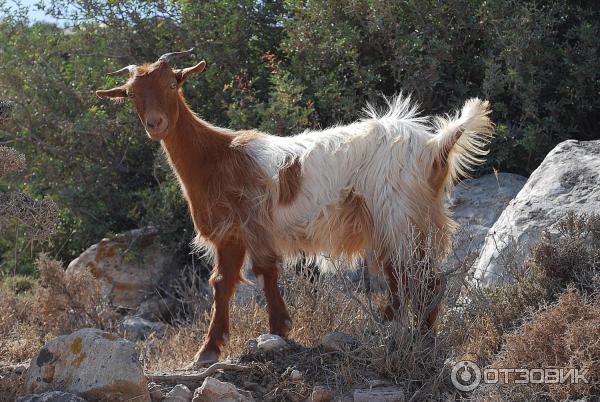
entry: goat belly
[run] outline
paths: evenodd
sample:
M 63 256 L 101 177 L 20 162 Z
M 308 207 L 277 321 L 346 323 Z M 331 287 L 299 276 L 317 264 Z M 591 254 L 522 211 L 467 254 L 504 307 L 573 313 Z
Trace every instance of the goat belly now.
M 275 214 L 277 233 L 275 237 L 279 250 L 285 255 L 300 251 L 310 255 L 326 254 L 332 257 L 338 257 L 351 258 L 364 253 L 370 243 L 370 236 L 372 232 L 372 219 L 364 199 L 361 195 L 350 192 L 340 200 L 324 207 L 301 208 L 301 200 L 287 208 L 280 208 Z

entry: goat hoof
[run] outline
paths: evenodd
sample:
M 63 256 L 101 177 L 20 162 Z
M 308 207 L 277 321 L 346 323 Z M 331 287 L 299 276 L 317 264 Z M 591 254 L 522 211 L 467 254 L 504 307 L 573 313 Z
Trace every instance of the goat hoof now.
M 278 325 L 274 326 L 272 326 L 270 331 L 272 334 L 280 336 L 284 338 L 287 338 L 292 328 L 292 323 L 290 319 L 287 319 Z
M 193 362 L 189 364 L 186 368 L 190 370 L 196 369 L 203 368 L 212 364 L 218 361 L 219 354 L 215 351 L 209 350 L 198 352 L 194 358 Z

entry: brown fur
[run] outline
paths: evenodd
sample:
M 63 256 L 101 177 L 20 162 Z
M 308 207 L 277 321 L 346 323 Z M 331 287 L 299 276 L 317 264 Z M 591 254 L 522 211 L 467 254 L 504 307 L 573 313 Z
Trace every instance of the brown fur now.
M 359 253 L 367 248 L 373 227 L 373 220 L 369 209 L 363 196 L 357 193 L 352 189 L 341 204 L 340 223 L 340 227 L 335 229 L 341 231 L 344 235 L 339 246 L 338 254 L 351 256 Z
M 132 96 L 140 119 L 146 125 L 149 116 L 159 116 L 168 122 L 165 132 L 156 133 L 148 131 L 151 138 L 161 140 L 170 164 L 180 183 L 196 229 L 214 250 L 215 266 L 209 282 L 215 291 L 213 314 L 207 337 L 197 357 L 219 355 L 229 331 L 229 303 L 237 285 L 242 280 L 241 269 L 245 256 L 249 255 L 256 273 L 264 276 L 265 290 L 272 332 L 286 336 L 290 328 L 290 319 L 277 286 L 277 268 L 280 258 L 273 250 L 271 235 L 267 228 L 271 220 L 271 207 L 267 198 L 270 190 L 266 174 L 244 153 L 244 146 L 263 134 L 256 131 L 235 132 L 214 127 L 198 118 L 187 105 L 181 92 L 181 87 L 186 77 L 185 70 L 172 70 L 164 61 L 138 67 L 124 86 L 108 91 L 98 91 L 98 96 Z
M 279 187 L 279 204 L 284 206 L 292 203 L 295 199 L 300 190 L 302 183 L 302 167 L 299 159 L 295 158 L 291 163 L 286 163 L 279 171 L 278 177 Z

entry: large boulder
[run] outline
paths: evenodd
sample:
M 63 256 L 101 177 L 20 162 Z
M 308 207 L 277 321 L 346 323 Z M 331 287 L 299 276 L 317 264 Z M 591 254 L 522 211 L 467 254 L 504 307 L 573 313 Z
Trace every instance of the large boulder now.
M 556 233 L 557 223 L 570 212 L 578 214 L 600 213 L 600 141 L 580 141 L 570 140 L 557 145 L 546 157 L 542 163 L 532 174 L 526 184 L 503 212 L 486 236 L 485 242 L 475 266 L 475 278 L 484 286 L 494 285 L 505 273 L 506 266 L 517 266 L 522 264 L 533 246 L 539 241 L 543 232 Z
M 76 394 L 91 402 L 98 401 L 126 401 L 133 400 L 143 402 L 150 401 L 146 378 L 140 365 L 138 353 L 134 344 L 111 333 L 91 328 L 85 328 L 68 335 L 58 337 L 48 342 L 32 360 L 26 374 L 25 381 L 26 392 L 34 394 L 57 390 Z
M 471 254 L 478 254 L 485 240 L 487 233 L 509 203 L 518 193 L 522 188 L 528 178 L 519 175 L 507 173 L 499 173 L 487 175 L 474 179 L 464 180 L 456 186 L 446 201 L 446 207 L 450 210 L 452 218 L 460 225 L 454 240 L 454 248 L 445 265 L 451 267 L 453 263 L 457 262 Z
M 68 265 L 67 273 L 71 273 L 89 269 L 94 277 L 101 281 L 103 294 L 113 305 L 133 309 L 138 307 L 151 294 L 172 265 L 171 258 L 162 251 L 158 237 L 157 229 L 152 228 L 143 228 L 134 230 L 108 238 L 103 239 L 98 243 L 90 247 Z

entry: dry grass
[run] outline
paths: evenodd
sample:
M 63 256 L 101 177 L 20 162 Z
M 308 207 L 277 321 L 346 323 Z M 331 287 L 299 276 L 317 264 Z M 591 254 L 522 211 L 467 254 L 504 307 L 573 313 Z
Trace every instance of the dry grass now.
M 263 295 L 259 291 L 231 305 L 231 341 L 224 354 L 250 366 L 252 371 L 242 374 L 220 373 L 221 378 L 248 389 L 265 401 L 302 400 L 314 385 L 324 385 L 341 393 L 377 381 L 400 384 L 413 400 L 429 400 L 475 398 L 486 400 L 564 399 L 590 396 L 598 393 L 599 347 L 597 336 L 600 326 L 598 259 L 598 217 L 570 217 L 561 223 L 559 235 L 544 237 L 526 264 L 518 267 L 511 265 L 510 279 L 493 289 L 476 288 L 463 278 L 468 260 L 447 276 L 451 294 L 445 301 L 436 336 L 423 330 L 422 322 L 431 299 L 421 273 L 430 269 L 425 263 L 414 260 L 405 265 L 411 291 L 406 294 L 401 286 L 399 295 L 407 307 L 399 309 L 396 321 L 382 322 L 378 306 L 387 300 L 383 293 L 369 293 L 361 282 L 344 271 L 314 277 L 289 270 L 282 271 L 280 285 L 294 322 L 289 349 L 284 353 L 265 353 L 257 351 L 252 340 L 269 329 Z M 38 263 L 41 274 L 40 284 L 31 291 L 18 294 L 0 289 L 0 310 L 7 313 L 0 316 L 0 360 L 14 362 L 25 361 L 37 351 L 46 338 L 84 326 L 98 326 L 114 330 L 114 319 L 89 276 L 67 278 L 60 264 L 42 257 Z M 187 364 L 200 346 L 208 326 L 212 295 L 195 270 L 185 270 L 180 281 L 174 283 L 168 295 L 180 304 L 165 335 L 138 342 L 147 371 L 168 371 L 180 369 Z M 512 384 L 503 387 L 482 387 L 472 395 L 458 394 L 449 381 L 449 362 L 467 358 L 476 361 L 482 367 L 588 367 L 596 385 L 520 387 Z M 357 341 L 355 346 L 342 352 L 325 352 L 319 344 L 324 334 L 338 330 L 351 335 Z M 292 368 L 303 372 L 302 380 L 291 380 Z M 12 384 L 18 388 L 18 377 L 12 377 Z

